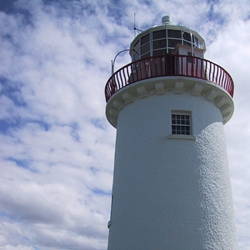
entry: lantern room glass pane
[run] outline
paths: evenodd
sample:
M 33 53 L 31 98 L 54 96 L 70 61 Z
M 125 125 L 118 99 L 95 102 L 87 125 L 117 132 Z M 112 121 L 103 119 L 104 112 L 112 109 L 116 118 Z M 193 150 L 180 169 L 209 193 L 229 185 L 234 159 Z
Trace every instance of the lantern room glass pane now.
M 141 59 L 142 59 L 150 57 L 150 53 L 147 53 L 142 56 L 141 55 Z
M 141 55 L 150 51 L 150 44 L 149 43 L 141 47 Z
M 183 35 L 183 39 L 191 42 L 191 37 L 190 33 L 184 32 Z
M 166 47 L 166 39 L 161 39 L 163 40 L 158 40 L 153 42 L 153 49 L 157 49 Z
M 153 51 L 153 56 L 159 56 L 167 54 L 166 53 L 166 49 L 160 49 L 162 50 L 157 50 Z
M 134 50 L 138 50 L 139 46 L 139 39 L 134 46 L 134 48 L 133 46 Z
M 191 46 L 191 42 L 189 42 L 183 41 L 183 45 Z
M 168 39 L 168 47 L 175 48 L 175 47 L 177 44 L 181 44 L 183 42 L 181 40 L 173 39 Z
M 132 61 L 138 60 L 139 58 L 139 52 L 140 48 L 139 39 L 133 47 L 132 52 Z
M 195 36 L 193 36 L 193 42 L 195 46 L 195 47 L 200 48 L 200 43 L 197 37 Z
M 166 36 L 166 30 L 164 29 L 165 30 L 161 30 L 153 32 L 153 38 L 154 40 L 157 39 L 165 38 Z
M 173 38 L 181 38 L 181 31 L 179 30 L 168 30 L 168 37 Z
M 141 45 L 143 45 L 148 42 L 149 42 L 149 34 L 146 35 L 141 38 Z

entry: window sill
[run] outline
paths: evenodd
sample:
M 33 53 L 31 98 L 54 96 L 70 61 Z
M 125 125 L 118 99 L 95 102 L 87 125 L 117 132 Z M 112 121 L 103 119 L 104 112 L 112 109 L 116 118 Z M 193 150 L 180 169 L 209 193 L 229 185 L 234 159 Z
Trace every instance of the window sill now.
M 174 134 L 170 134 L 166 137 L 169 139 L 178 139 L 187 140 L 191 140 L 195 141 L 196 140 L 196 136 L 190 135 L 180 135 Z

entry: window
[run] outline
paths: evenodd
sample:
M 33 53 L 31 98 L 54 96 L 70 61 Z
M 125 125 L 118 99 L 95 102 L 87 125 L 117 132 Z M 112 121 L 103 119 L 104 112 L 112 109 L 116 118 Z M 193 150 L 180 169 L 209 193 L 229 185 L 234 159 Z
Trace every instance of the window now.
M 167 47 L 166 46 L 166 39 L 161 39 L 163 40 L 157 40 L 153 42 L 153 49 L 158 49 Z
M 141 59 L 144 59 L 150 57 L 150 52 L 141 56 Z
M 142 46 L 141 49 L 141 54 L 144 54 L 150 51 L 150 44 L 149 43 L 147 44 Z
M 141 59 L 149 56 L 147 56 L 148 54 L 149 52 L 150 54 L 150 34 L 148 34 L 146 35 L 141 38 L 141 41 L 140 46 L 141 44 L 140 53 Z M 147 55 L 145 55 L 146 53 Z
M 193 36 L 193 42 L 195 47 L 200 48 L 200 43 L 197 37 L 195 36 Z
M 133 57 L 132 61 L 140 60 L 139 59 L 139 52 L 140 46 L 139 39 L 135 44 L 132 51 L 132 59 Z
M 164 29 L 165 30 L 161 30 L 153 32 L 153 37 L 154 41 L 156 39 L 166 38 L 166 30 Z
M 191 135 L 191 114 L 188 112 L 172 112 L 172 134 L 177 135 Z
M 160 50 L 156 50 L 153 52 L 153 56 L 159 56 L 167 54 L 166 53 L 166 49 L 162 49 Z
M 158 56 L 166 54 L 167 50 L 166 33 L 166 29 L 162 30 L 154 31 L 153 34 L 153 39 L 152 44 L 153 54 L 151 55 L 155 56 Z
M 181 31 L 179 30 L 168 30 L 168 37 L 171 38 L 180 38 L 181 40 Z
M 191 42 L 191 37 L 190 33 L 184 32 L 183 35 L 183 39 L 187 41 Z
M 175 47 L 177 44 L 181 44 L 181 40 L 169 39 L 168 40 L 168 47 L 175 48 Z
M 146 35 L 141 38 L 141 45 L 143 45 L 149 42 L 149 34 Z

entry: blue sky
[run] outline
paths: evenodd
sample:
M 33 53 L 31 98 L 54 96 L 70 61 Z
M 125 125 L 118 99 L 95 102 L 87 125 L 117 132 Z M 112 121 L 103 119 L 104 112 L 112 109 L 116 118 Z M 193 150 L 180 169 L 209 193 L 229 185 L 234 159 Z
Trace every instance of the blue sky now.
M 101 1 L 93 0 L 0 0 L 0 168 L 0 250 L 58 250 L 69 249 L 102 250 L 107 249 L 108 223 L 110 212 L 115 136 L 116 130 L 106 121 L 104 87 L 111 73 L 110 62 L 119 51 L 128 48 L 134 37 L 133 24 L 135 12 L 138 29 L 144 29 L 161 23 L 161 17 L 168 13 L 173 23 L 184 25 L 199 32 L 207 42 L 206 58 L 220 65 L 230 73 L 235 83 L 235 112 L 231 120 L 225 125 L 225 129 L 233 195 L 239 250 L 250 250 L 250 160 L 249 156 L 250 144 L 249 114 L 250 70 L 250 7 L 249 0 L 229 1 L 178 0 L 172 1 L 154 0 L 150 1 L 136 0 L 117 1 L 105 0 Z M 123 53 L 117 58 L 115 68 L 121 67 L 130 62 L 129 53 Z

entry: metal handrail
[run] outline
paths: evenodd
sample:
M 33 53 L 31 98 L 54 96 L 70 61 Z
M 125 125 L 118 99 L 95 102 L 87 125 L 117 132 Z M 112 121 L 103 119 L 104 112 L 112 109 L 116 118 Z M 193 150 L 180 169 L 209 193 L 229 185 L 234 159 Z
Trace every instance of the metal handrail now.
M 139 60 L 126 65 L 120 69 L 115 72 L 109 79 L 106 84 L 105 89 L 106 103 L 111 97 L 111 96 L 121 89 L 126 86 L 142 80 L 159 77 L 178 76 L 190 77 L 197 78 L 213 82 L 214 83 L 223 88 L 233 97 L 234 89 L 234 84 L 232 79 L 228 72 L 218 65 L 210 61 L 205 59 L 192 56 L 180 55 L 166 55 L 162 56 L 157 56 Z

